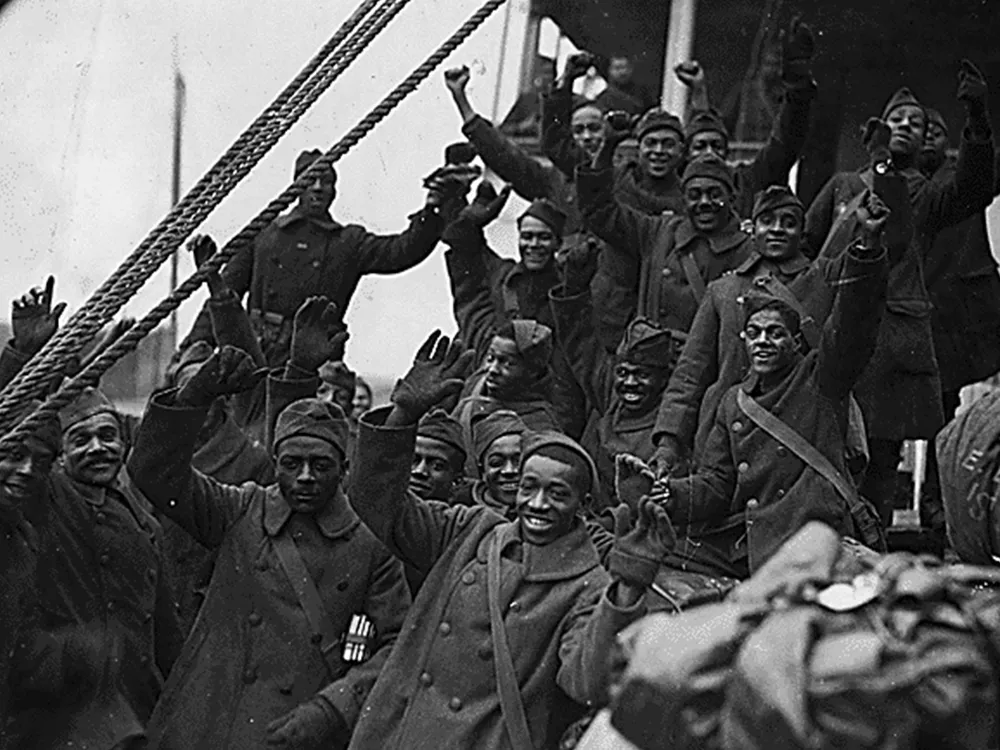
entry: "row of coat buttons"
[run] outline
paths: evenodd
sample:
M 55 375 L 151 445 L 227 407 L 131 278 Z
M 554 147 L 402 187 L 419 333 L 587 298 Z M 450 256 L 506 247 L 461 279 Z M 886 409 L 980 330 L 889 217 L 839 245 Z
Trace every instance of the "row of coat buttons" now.
M 425 672 L 420 675 L 419 682 L 425 687 L 430 687 L 433 683 L 433 677 L 427 672 Z M 453 711 L 457 711 L 461 710 L 463 703 L 461 699 L 457 697 L 452 697 L 449 702 L 449 708 Z

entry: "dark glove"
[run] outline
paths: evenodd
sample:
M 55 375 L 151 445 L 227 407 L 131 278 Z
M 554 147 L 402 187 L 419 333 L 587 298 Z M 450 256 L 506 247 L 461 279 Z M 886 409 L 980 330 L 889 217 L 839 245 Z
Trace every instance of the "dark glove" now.
M 645 589 L 653 582 L 664 557 L 676 545 L 676 533 L 665 509 L 661 507 L 653 500 L 647 498 L 639 505 L 637 522 L 634 528 L 616 539 L 608 558 L 608 570 L 613 578 L 638 589 Z
M 562 268 L 565 292 L 568 297 L 581 293 L 589 288 L 592 280 L 597 271 L 600 247 L 594 237 L 588 236 L 578 244 L 568 249 L 563 256 Z
M 193 255 L 195 266 L 199 269 L 217 253 L 217 245 L 210 235 L 195 235 L 188 243 L 188 249 Z M 205 280 L 213 299 L 227 291 L 227 287 L 218 270 L 214 270 Z
M 638 509 L 643 498 L 648 497 L 651 492 L 656 478 L 651 467 L 634 455 L 622 453 L 615 456 L 615 493 L 619 502 L 624 504 L 634 511 Z
M 44 288 L 36 287 L 13 302 L 11 316 L 13 339 L 13 347 L 22 354 L 33 355 L 41 350 L 58 329 L 59 319 L 66 307 L 66 303 L 60 303 L 53 308 L 52 303 L 55 281 L 53 276 L 49 276 Z
M 217 398 L 251 390 L 267 375 L 267 369 L 257 369 L 251 356 L 243 351 L 231 346 L 225 346 L 210 357 L 183 386 L 174 398 L 175 405 L 183 407 L 207 407 Z
M 809 26 L 801 22 L 801 16 L 794 16 L 787 29 L 782 31 L 781 37 L 782 49 L 782 80 L 787 84 L 795 85 L 812 80 L 811 69 L 811 62 L 815 52 L 815 42 L 813 34 Z
M 511 185 L 505 185 L 498 194 L 492 184 L 484 180 L 477 188 L 475 200 L 460 211 L 458 219 L 481 229 L 488 225 L 499 216 L 511 193 Z
M 316 372 L 326 361 L 342 361 L 344 353 L 344 346 L 349 336 L 345 328 L 336 305 L 323 295 L 307 298 L 295 313 L 290 350 L 290 364 L 307 372 Z
M 890 160 L 891 156 L 889 149 L 889 144 L 891 136 L 891 128 L 883 120 L 876 118 L 869 118 L 862 130 L 862 137 L 863 143 L 868 152 L 873 163 L 886 162 Z
M 658 478 L 681 475 L 689 469 L 688 462 L 676 438 L 670 435 L 665 435 L 661 439 L 650 461 L 650 465 Z
M 981 71 L 970 60 L 964 59 L 961 62 L 961 68 L 959 74 L 959 84 L 957 98 L 964 103 L 970 116 L 983 117 L 986 112 L 988 89 L 987 83 Z
M 267 747 L 282 748 L 289 750 L 340 750 L 348 746 L 350 739 L 350 730 L 340 712 L 327 700 L 320 696 L 300 705 L 268 725 L 266 742 Z
M 464 384 L 464 378 L 474 356 L 473 351 L 467 351 L 459 339 L 451 341 L 436 329 L 421 347 L 409 372 L 394 387 L 391 398 L 395 407 L 407 416 L 409 423 L 414 424 L 433 407 L 460 391 Z

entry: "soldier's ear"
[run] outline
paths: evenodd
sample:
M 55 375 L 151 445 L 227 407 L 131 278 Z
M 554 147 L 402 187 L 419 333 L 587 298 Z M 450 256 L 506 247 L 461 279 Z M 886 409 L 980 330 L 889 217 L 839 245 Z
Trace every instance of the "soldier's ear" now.
M 804 354 L 807 350 L 806 342 L 803 334 L 800 329 L 800 331 L 794 335 L 794 338 L 797 352 Z

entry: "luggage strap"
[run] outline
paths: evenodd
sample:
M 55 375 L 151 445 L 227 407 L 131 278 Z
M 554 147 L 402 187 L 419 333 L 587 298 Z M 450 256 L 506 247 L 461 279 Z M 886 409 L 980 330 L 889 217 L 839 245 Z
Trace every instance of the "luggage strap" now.
M 499 537 L 494 526 L 488 554 L 487 575 L 487 587 L 497 686 L 504 721 L 511 747 L 528 750 L 533 747 L 515 670 L 508 643 L 500 606 L 500 546 Z
M 337 655 L 340 640 L 326 611 L 319 593 L 291 536 L 287 534 L 280 534 L 272 538 L 273 546 L 283 569 L 305 614 L 312 631 L 312 640 L 318 647 L 331 679 L 337 679 L 341 671 L 341 663 Z
M 859 497 L 851 484 L 823 454 L 788 424 L 762 406 L 741 388 L 737 388 L 737 401 L 739 406 L 755 424 L 788 449 L 830 483 L 847 504 L 852 519 L 859 533 L 862 542 L 876 550 L 884 549 L 884 538 L 878 519 Z
M 702 277 L 692 253 L 688 252 L 679 253 L 679 260 L 686 279 L 691 288 L 695 298 L 699 305 L 704 297 L 706 292 L 706 283 Z

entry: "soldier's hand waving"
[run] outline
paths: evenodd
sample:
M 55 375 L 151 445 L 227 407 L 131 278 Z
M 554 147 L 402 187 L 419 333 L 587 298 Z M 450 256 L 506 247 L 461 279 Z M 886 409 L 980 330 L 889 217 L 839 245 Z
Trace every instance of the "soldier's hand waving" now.
M 391 397 L 394 409 L 387 421 L 388 425 L 414 424 L 433 407 L 462 389 L 465 376 L 474 355 L 472 351 L 467 351 L 459 338 L 452 341 L 436 329 L 421 347 L 409 372 L 396 384 Z
M 665 509 L 652 499 L 644 498 L 638 506 L 638 520 L 634 527 L 616 539 L 608 559 L 608 570 L 612 577 L 634 590 L 629 598 L 634 601 L 653 581 L 665 556 L 676 545 L 676 532 Z
M 193 257 L 196 268 L 200 268 L 216 254 L 218 247 L 211 235 L 203 234 L 192 237 L 187 246 Z M 206 279 L 206 283 L 212 296 L 217 298 L 228 289 L 218 270 L 214 270 Z
M 988 89 L 986 80 L 981 71 L 968 59 L 962 59 L 959 75 L 959 85 L 957 98 L 965 104 L 970 115 L 980 115 L 985 114 Z
M 59 320 L 66 307 L 66 303 L 59 303 L 53 309 L 52 304 L 55 280 L 53 276 L 49 276 L 44 288 L 36 287 L 13 302 L 11 315 L 13 338 L 12 347 L 23 354 L 33 355 L 39 351 L 58 330 Z
M 255 387 L 267 374 L 266 369 L 257 369 L 252 357 L 248 353 L 231 346 L 225 346 L 203 363 L 191 378 L 187 380 L 175 396 L 174 402 L 177 406 L 196 407 L 204 407 L 209 405 L 217 398 L 247 391 Z
M 286 750 L 340 750 L 348 746 L 350 735 L 346 723 L 337 710 L 324 697 L 318 697 L 300 705 L 268 725 L 266 742 L 268 748 L 282 748 Z
M 324 296 L 315 296 L 309 298 L 300 306 L 295 315 L 290 350 L 290 363 L 296 367 L 309 372 L 317 371 L 326 361 L 339 361 L 343 359 L 345 344 L 349 336 L 342 322 L 337 306 Z
M 482 181 L 478 187 L 475 199 L 470 205 L 462 209 L 459 215 L 459 219 L 464 219 L 481 229 L 494 221 L 500 214 L 510 195 L 512 189 L 510 185 L 505 185 L 498 194 L 492 184 L 487 181 Z
M 801 22 L 801 16 L 795 16 L 781 35 L 782 51 L 782 79 L 785 83 L 793 85 L 811 80 L 811 62 L 815 52 L 815 41 L 812 31 L 809 26 Z

